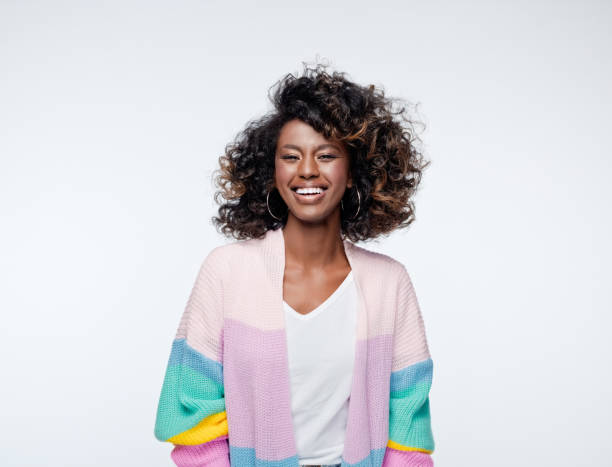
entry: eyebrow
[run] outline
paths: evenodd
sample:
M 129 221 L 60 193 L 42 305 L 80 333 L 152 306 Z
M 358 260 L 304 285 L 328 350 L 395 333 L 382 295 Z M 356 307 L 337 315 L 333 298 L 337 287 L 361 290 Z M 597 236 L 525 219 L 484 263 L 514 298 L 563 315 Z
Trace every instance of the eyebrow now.
M 337 145 L 330 143 L 323 143 L 315 148 L 315 152 L 325 148 L 335 148 L 336 150 L 340 150 L 340 149 Z M 299 146 L 291 144 L 286 144 L 281 147 L 282 148 L 293 149 L 297 150 L 301 152 L 301 148 Z

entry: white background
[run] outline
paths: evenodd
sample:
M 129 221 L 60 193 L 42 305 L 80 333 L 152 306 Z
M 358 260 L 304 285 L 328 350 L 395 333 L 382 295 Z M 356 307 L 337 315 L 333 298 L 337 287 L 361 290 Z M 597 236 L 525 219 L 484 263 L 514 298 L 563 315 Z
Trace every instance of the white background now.
M 211 175 L 226 144 L 252 119 L 270 109 L 266 90 L 286 73 L 302 71 L 302 61 L 326 60 L 359 83 L 383 86 L 387 93 L 417 103 L 427 128 L 423 136 L 430 164 L 416 200 L 417 220 L 409 229 L 363 246 L 392 255 L 407 265 L 419 297 L 434 363 L 434 382 L 430 396 L 436 467 L 610 466 L 611 402 L 611 308 L 610 135 L 612 95 L 612 4 L 603 1 L 413 2 L 251 2 L 69 1 L 0 1 L 0 308 L 2 312 L 1 466 L 171 466 L 170 445 L 153 438 L 155 412 L 171 342 L 201 261 L 214 246 L 229 241 L 216 232 L 209 219 L 216 213 Z

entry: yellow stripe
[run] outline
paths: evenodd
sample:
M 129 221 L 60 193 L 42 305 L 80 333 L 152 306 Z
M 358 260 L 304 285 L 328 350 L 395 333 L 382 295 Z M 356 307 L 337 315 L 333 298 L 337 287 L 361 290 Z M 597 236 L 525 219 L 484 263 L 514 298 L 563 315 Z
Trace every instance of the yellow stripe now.
M 228 434 L 228 427 L 226 411 L 225 411 L 211 415 L 201 421 L 195 426 L 166 440 L 175 444 L 184 445 L 192 445 L 201 444 L 212 440 L 218 437 Z
M 404 451 L 414 451 L 423 452 L 429 454 L 430 454 L 434 451 L 431 450 L 423 449 L 422 448 L 410 447 L 402 445 L 391 440 L 389 440 L 387 446 L 393 449 Z

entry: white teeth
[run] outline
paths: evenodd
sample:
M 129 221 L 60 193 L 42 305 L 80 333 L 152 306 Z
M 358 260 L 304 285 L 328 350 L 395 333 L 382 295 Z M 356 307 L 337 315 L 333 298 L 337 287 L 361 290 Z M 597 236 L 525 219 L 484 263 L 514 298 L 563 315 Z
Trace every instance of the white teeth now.
M 296 191 L 299 194 L 315 194 L 322 193 L 323 191 L 323 189 L 319 188 L 297 188 Z

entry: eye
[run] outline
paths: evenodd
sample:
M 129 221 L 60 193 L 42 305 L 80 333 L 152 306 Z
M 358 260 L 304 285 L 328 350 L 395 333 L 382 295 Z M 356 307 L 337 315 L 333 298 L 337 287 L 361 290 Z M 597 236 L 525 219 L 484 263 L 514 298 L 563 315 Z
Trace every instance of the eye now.
M 330 154 L 322 154 L 324 155 L 320 155 L 319 158 L 323 158 L 328 160 L 337 158 L 337 156 Z M 288 159 L 286 160 L 295 159 L 299 159 L 299 157 L 294 155 L 283 155 L 279 157 L 281 158 L 279 159 Z

